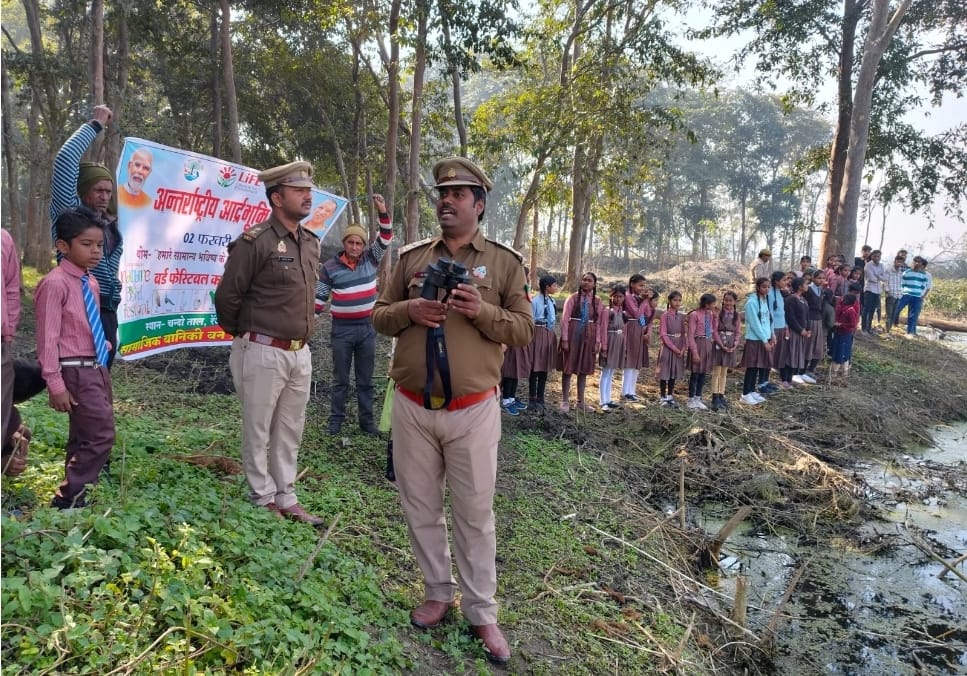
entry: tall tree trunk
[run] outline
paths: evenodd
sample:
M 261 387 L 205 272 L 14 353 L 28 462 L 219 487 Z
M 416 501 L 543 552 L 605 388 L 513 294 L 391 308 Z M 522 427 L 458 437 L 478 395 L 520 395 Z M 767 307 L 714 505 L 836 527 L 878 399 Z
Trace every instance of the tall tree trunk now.
M 2 137 L 3 151 L 6 173 L 6 184 L 3 191 L 6 201 L 5 208 L 8 226 L 20 249 L 25 246 L 25 235 L 22 211 L 17 146 L 14 141 L 13 116 L 13 110 L 10 93 L 11 87 L 6 66 L 6 59 L 0 62 L 0 125 L 2 125 Z
M 515 249 L 520 250 L 524 243 L 524 234 L 528 215 L 531 208 L 536 208 L 537 196 L 540 188 L 540 184 L 543 174 L 543 169 L 549 156 L 548 152 L 541 152 L 538 158 L 534 169 L 517 218 L 512 246 Z
M 52 159 L 43 143 L 40 131 L 40 119 L 39 107 L 35 102 L 30 108 L 28 119 L 28 134 L 30 153 L 28 172 L 28 194 L 26 220 L 26 241 L 21 243 L 24 256 L 24 264 L 36 267 L 40 273 L 49 272 L 52 264 L 52 244 L 50 240 L 50 227 L 47 212 L 49 201 L 49 193 L 41 187 L 49 186 L 50 174 L 44 170 L 52 165 Z M 34 98 L 40 98 L 39 90 L 35 90 Z
M 836 229 L 836 220 L 839 209 L 840 192 L 844 176 L 849 140 L 849 128 L 852 115 L 852 75 L 854 62 L 855 38 L 858 23 L 861 17 L 862 6 L 859 0 L 844 0 L 841 44 L 837 77 L 837 95 L 838 117 L 830 152 L 826 204 L 821 249 L 825 249 L 825 239 L 828 233 Z M 818 264 L 823 265 L 828 255 L 824 251 Z M 832 250 L 828 253 L 839 253 Z
M 387 95 L 388 117 L 384 159 L 383 183 L 384 197 L 388 210 L 393 214 L 397 174 L 397 148 L 400 119 L 399 45 L 400 40 L 399 29 L 401 6 L 401 0 L 393 0 L 390 8 L 389 27 L 390 53 L 385 64 L 387 71 Z M 405 242 L 408 243 L 414 240 L 405 235 Z
M 537 289 L 540 276 L 537 271 L 540 235 L 539 226 L 539 212 L 536 202 L 533 206 L 533 214 L 530 244 L 530 249 L 529 282 L 532 290 Z
M 90 58 L 89 63 L 89 80 L 91 87 L 92 106 L 106 104 L 104 75 L 105 71 L 104 62 L 105 43 L 104 38 L 104 0 L 93 0 L 91 7 L 92 33 Z M 93 161 L 103 161 L 102 150 L 104 136 L 99 134 L 89 148 L 87 154 Z
M 453 10 L 447 3 L 441 1 L 438 5 L 441 23 L 444 50 L 446 54 L 448 70 L 450 74 L 453 97 L 454 120 L 459 142 L 459 156 L 467 157 L 468 148 L 467 133 L 462 111 L 462 103 L 461 76 L 459 64 L 454 56 L 450 30 L 450 16 Z
M 211 85 L 213 107 L 212 112 L 212 155 L 217 158 L 221 158 L 223 141 L 222 114 L 223 101 L 222 101 L 221 72 L 219 54 L 219 13 L 217 10 L 212 12 L 210 19 L 210 38 L 209 47 L 211 62 Z
M 120 2 L 114 11 L 117 25 L 117 46 L 114 64 L 108 63 L 107 72 L 113 74 L 114 78 L 107 77 L 105 82 L 107 101 L 117 121 L 123 120 L 123 109 L 126 99 L 130 68 L 130 36 L 128 20 L 130 11 L 130 3 Z M 122 143 L 121 124 L 112 124 L 104 131 L 104 159 L 108 167 L 116 167 L 119 161 Z
M 747 199 L 744 193 L 740 197 L 739 202 L 740 216 L 740 252 L 739 250 L 740 262 L 744 265 L 747 261 L 747 250 L 749 241 L 747 238 L 747 212 L 746 203 Z
M 348 197 L 351 195 L 349 179 L 344 158 L 344 153 L 341 146 L 334 123 L 322 104 L 319 105 L 319 113 L 324 125 L 332 140 L 334 151 L 334 158 L 339 176 L 343 193 Z
M 876 74 L 881 60 L 913 0 L 902 0 L 890 17 L 890 0 L 874 0 L 871 19 L 866 40 L 854 95 L 853 112 L 849 129 L 849 143 L 835 226 L 827 231 L 824 246 L 824 254 L 834 249 L 849 255 L 856 249 L 857 218 L 866 153 L 868 145 L 873 92 L 876 80 Z
M 417 39 L 415 53 L 411 114 L 408 174 L 408 188 L 406 196 L 405 238 L 407 242 L 416 241 L 419 236 L 420 214 L 420 154 L 422 138 L 422 111 L 424 82 L 426 63 L 426 38 L 429 7 L 421 1 L 417 8 L 418 14 Z
M 229 0 L 220 0 L 221 14 L 221 39 L 224 81 L 225 85 L 225 102 L 228 114 L 228 132 L 232 153 L 232 160 L 237 163 L 241 163 L 242 159 L 241 152 L 237 98 L 234 75 L 231 39 L 231 21 Z
M 350 164 L 349 183 L 351 192 L 347 193 L 347 197 L 358 191 L 361 166 L 366 156 L 367 140 L 365 130 L 365 112 L 362 91 L 360 84 L 360 47 L 358 34 L 350 31 L 350 40 L 353 46 L 352 80 L 354 91 L 354 101 L 353 130 L 354 146 Z M 350 203 L 350 223 L 357 223 L 361 222 L 360 204 L 359 200 L 353 199 Z

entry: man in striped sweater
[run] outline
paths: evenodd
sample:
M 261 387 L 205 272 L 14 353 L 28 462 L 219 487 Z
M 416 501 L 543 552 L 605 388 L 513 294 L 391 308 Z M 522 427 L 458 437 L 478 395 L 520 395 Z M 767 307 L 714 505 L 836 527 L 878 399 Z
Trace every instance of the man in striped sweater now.
M 359 428 L 366 434 L 378 434 L 374 418 L 374 387 L 372 381 L 376 347 L 376 335 L 370 317 L 378 295 L 376 282 L 378 265 L 393 239 L 392 223 L 381 195 L 373 195 L 373 202 L 378 214 L 380 232 L 376 241 L 367 247 L 368 232 L 358 224 L 347 227 L 342 236 L 343 251 L 322 264 L 316 289 L 317 307 L 321 302 L 322 308 L 331 299 L 329 310 L 332 318 L 331 347 L 334 372 L 328 433 L 338 434 L 346 417 L 346 401 L 349 389 L 350 365 L 355 364 Z
M 91 120 L 80 127 L 62 146 L 55 157 L 51 183 L 50 217 L 52 242 L 57 239 L 53 224 L 63 211 L 81 206 L 87 207 L 94 212 L 104 229 L 103 253 L 100 262 L 89 271 L 97 280 L 100 291 L 99 306 L 104 333 L 111 345 L 108 361 L 108 368 L 113 364 L 118 344 L 117 334 L 118 324 L 117 311 L 121 298 L 119 271 L 123 242 L 116 218 L 114 174 L 102 164 L 80 161 L 83 155 L 97 136 L 112 121 L 113 113 L 107 106 L 99 105 L 94 108 Z
M 894 325 L 898 323 L 900 314 L 904 308 L 908 308 L 906 334 L 906 338 L 913 338 L 916 334 L 918 319 L 924 303 L 932 286 L 931 276 L 925 270 L 927 266 L 927 260 L 920 256 L 916 256 L 913 260 L 913 267 L 904 271 L 901 278 L 901 286 L 902 294 L 893 311 L 892 321 Z

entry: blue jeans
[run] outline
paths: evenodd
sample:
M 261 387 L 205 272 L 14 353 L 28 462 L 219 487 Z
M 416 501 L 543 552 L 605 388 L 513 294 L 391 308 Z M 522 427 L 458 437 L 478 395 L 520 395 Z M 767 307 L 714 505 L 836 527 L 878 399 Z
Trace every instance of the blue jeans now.
M 359 422 L 360 428 L 367 432 L 375 430 L 373 407 L 374 397 L 373 374 L 376 349 L 376 333 L 370 321 L 342 321 L 336 320 L 332 322 L 331 343 L 334 377 L 331 398 L 331 407 L 329 425 L 330 429 L 338 429 L 342 424 L 346 416 L 346 401 L 348 396 L 351 363 L 355 365 L 355 375 Z
M 916 329 L 919 315 L 921 311 L 923 302 L 922 297 L 913 296 L 908 294 L 904 294 L 896 305 L 893 316 L 893 323 L 897 324 L 899 319 L 899 315 L 904 308 L 908 308 L 907 325 L 906 333 L 916 335 Z

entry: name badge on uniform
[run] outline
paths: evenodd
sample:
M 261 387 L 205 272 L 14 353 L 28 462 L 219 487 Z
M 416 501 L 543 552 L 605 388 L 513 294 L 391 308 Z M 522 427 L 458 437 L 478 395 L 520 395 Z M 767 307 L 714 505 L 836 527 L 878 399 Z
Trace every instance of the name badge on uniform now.
M 487 270 L 486 266 L 479 266 L 472 269 L 471 275 L 476 279 L 482 279 L 486 278 L 487 274 Z
M 291 263 L 295 261 L 294 257 L 280 256 L 279 255 L 278 260 L 283 263 Z
M 280 240 L 277 246 L 277 251 L 281 253 L 285 253 L 287 252 L 287 248 L 286 244 L 284 240 Z

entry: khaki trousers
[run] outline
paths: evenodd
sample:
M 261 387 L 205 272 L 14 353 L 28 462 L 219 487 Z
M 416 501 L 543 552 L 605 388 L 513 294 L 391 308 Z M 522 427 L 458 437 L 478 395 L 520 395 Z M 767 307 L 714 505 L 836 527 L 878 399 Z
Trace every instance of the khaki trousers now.
M 406 397 L 396 396 L 393 407 L 392 430 L 396 476 L 407 521 L 410 541 L 424 577 L 426 600 L 452 602 L 457 587 L 453 577 L 444 506 L 444 484 L 449 485 L 453 532 L 453 546 L 462 591 L 461 610 L 472 625 L 494 624 L 497 620 L 496 587 L 496 544 L 493 505 L 496 478 L 497 448 L 501 433 L 500 407 L 495 397 L 458 411 L 429 411 Z
M 311 356 L 307 345 L 295 352 L 251 342 L 244 334 L 233 339 L 229 364 L 235 388 L 241 400 L 243 425 L 241 452 L 245 474 L 251 490 L 250 498 L 254 504 L 265 505 L 273 502 L 282 509 L 297 504 L 294 486 L 297 470 L 297 456 L 303 433 L 311 380 Z

